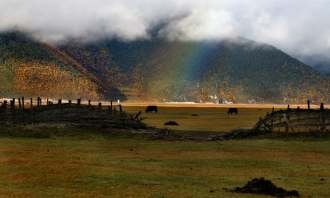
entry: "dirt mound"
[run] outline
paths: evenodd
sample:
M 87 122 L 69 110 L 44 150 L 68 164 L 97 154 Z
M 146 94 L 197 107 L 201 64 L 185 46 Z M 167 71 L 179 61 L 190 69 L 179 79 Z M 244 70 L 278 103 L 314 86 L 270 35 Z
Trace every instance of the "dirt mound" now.
M 288 197 L 300 197 L 299 192 L 295 190 L 289 191 L 286 190 L 275 185 L 269 180 L 267 180 L 263 178 L 254 178 L 253 180 L 249 181 L 246 185 L 242 187 L 238 187 L 232 190 L 232 192 L 241 193 L 247 193 L 263 195 L 268 195 L 281 198 Z
M 166 126 L 179 126 L 179 124 L 175 121 L 169 121 L 163 124 Z

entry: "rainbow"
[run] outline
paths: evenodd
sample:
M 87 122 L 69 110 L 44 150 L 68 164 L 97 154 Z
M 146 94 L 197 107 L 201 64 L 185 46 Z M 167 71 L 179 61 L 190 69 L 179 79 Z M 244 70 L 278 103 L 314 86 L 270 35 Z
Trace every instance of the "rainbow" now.
M 187 85 L 191 86 L 194 82 L 193 86 L 198 86 L 199 80 L 202 76 L 204 72 L 206 72 L 210 64 L 212 53 L 216 51 L 215 49 L 216 45 L 208 42 L 192 42 L 188 44 L 187 43 L 175 42 L 173 43 L 169 42 L 151 54 L 150 61 L 155 59 L 151 57 L 158 57 L 156 62 L 150 64 L 155 69 L 155 74 L 153 78 L 150 82 L 154 82 L 149 87 L 150 91 L 157 89 L 161 90 L 166 89 L 176 90 L 176 95 L 180 95 Z

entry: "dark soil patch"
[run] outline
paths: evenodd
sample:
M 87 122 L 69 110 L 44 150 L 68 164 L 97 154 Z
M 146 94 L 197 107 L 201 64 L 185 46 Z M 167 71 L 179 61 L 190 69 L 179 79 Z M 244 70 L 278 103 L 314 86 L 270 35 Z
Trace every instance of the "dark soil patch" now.
M 179 124 L 175 121 L 169 121 L 164 124 L 166 126 L 179 126 Z
M 286 190 L 273 184 L 270 180 L 267 180 L 263 178 L 255 178 L 247 183 L 246 185 L 242 187 L 238 187 L 230 191 L 240 193 L 246 193 L 263 195 L 267 195 L 280 198 L 289 197 L 300 197 L 300 196 L 299 192 L 295 190 L 289 191 Z

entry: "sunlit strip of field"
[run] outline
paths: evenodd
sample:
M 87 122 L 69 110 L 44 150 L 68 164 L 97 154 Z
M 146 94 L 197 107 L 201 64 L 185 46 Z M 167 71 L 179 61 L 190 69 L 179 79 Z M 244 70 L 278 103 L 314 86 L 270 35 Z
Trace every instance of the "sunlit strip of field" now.
M 124 110 L 134 113 L 139 111 L 143 112 L 142 115 L 146 124 L 159 128 L 165 128 L 165 127 L 177 130 L 192 131 L 213 131 L 220 132 L 229 131 L 235 129 L 248 129 L 253 127 L 260 117 L 264 117 L 267 113 L 273 110 L 269 108 L 239 108 L 239 112 L 238 115 L 227 115 L 227 108 L 201 107 L 191 107 L 187 106 L 183 107 L 169 106 L 159 106 L 158 113 L 145 113 L 145 106 L 124 106 Z M 164 126 L 164 123 L 168 121 L 176 121 L 180 126 Z
M 288 106 L 284 104 L 221 104 L 199 103 L 122 103 L 124 110 L 134 113 L 139 111 L 143 112 L 142 117 L 144 117 L 147 124 L 158 128 L 168 128 L 177 130 L 192 131 L 210 131 L 225 132 L 237 129 L 252 129 L 260 118 L 273 111 L 273 107 L 275 110 L 286 109 Z M 150 114 L 144 113 L 147 105 L 157 105 L 159 109 L 158 113 L 154 114 Z M 238 115 L 227 115 L 228 108 L 234 108 L 238 108 Z M 164 123 L 172 120 L 177 122 L 180 126 L 164 126 Z M 307 105 L 303 104 L 290 105 L 290 108 L 307 108 Z M 320 108 L 316 105 L 312 105 L 311 108 Z
M 160 128 L 167 128 L 186 131 L 208 131 L 225 132 L 237 129 L 249 129 L 253 128 L 259 119 L 275 109 L 275 110 L 282 109 L 286 109 L 288 105 L 282 104 L 222 104 L 200 103 L 168 103 L 146 102 L 137 103 L 129 102 L 120 103 L 120 101 L 114 101 L 112 104 L 119 111 L 118 105 L 120 104 L 123 106 L 123 110 L 133 114 L 138 112 L 142 112 L 142 117 L 144 118 L 144 122 L 150 126 Z M 147 105 L 157 105 L 159 109 L 158 113 L 154 114 L 150 114 L 144 113 Z M 110 101 L 91 101 L 91 105 L 98 106 L 100 102 L 104 108 L 111 105 Z M 234 108 L 232 107 L 238 108 L 238 115 L 228 115 L 227 112 L 228 108 Z M 164 126 L 164 123 L 169 121 L 176 121 L 180 126 Z M 307 108 L 307 104 L 295 104 L 290 106 L 290 108 Z M 30 108 L 29 100 L 25 100 L 25 108 Z M 82 100 L 81 104 L 86 105 L 88 104 L 88 100 Z M 48 99 L 55 104 L 59 102 L 55 99 Z M 318 104 L 310 106 L 315 109 L 319 108 Z M 62 99 L 62 103 L 68 103 L 68 100 Z M 43 105 L 46 105 L 46 100 L 42 100 Z M 77 100 L 72 100 L 71 103 L 77 103 Z M 33 101 L 34 107 L 37 101 Z M 329 104 L 326 108 L 330 108 Z
M 145 107 L 149 105 L 156 105 L 160 107 L 193 107 L 200 108 L 204 107 L 208 108 L 212 107 L 213 108 L 268 108 L 283 109 L 288 107 L 288 104 L 277 104 L 273 103 L 253 104 L 242 103 L 228 104 L 203 103 L 187 102 L 157 102 L 151 101 L 139 102 L 135 102 L 125 101 L 123 102 L 119 100 L 109 101 L 111 100 L 91 100 L 90 104 L 96 106 L 100 103 L 104 106 L 108 106 L 112 103 L 113 105 L 117 105 L 121 104 L 123 106 L 132 107 Z M 54 103 L 52 104 L 57 104 L 58 100 L 61 99 L 61 103 L 69 103 L 70 100 L 73 104 L 76 103 L 78 99 L 47 98 L 41 98 L 42 105 L 46 105 L 48 101 Z M 307 104 L 289 104 L 291 108 L 307 108 Z M 0 98 L 0 103 L 4 103 L 2 102 L 6 101 L 8 102 L 14 98 Z M 320 104 L 311 104 L 311 108 L 316 109 L 320 107 Z M 85 99 L 81 99 L 81 104 L 85 105 L 90 103 Z M 25 104 L 30 104 L 30 98 L 25 98 Z M 37 98 L 33 98 L 33 104 L 37 102 Z M 330 104 L 325 104 L 325 108 L 330 108 Z M 18 98 L 16 98 L 16 103 L 18 103 Z
M 189 107 L 204 108 L 202 107 L 211 108 L 209 107 L 216 108 L 263 108 L 267 108 L 284 109 L 288 107 L 288 104 L 270 104 L 272 103 L 266 104 L 246 104 L 242 103 L 234 104 L 225 104 L 205 103 L 185 103 L 175 102 L 169 103 L 149 102 L 136 102 L 138 103 L 130 102 L 122 102 L 124 103 L 120 103 L 124 106 L 135 106 L 144 107 L 150 105 L 156 105 L 162 107 Z M 307 104 L 290 104 L 290 108 L 299 108 L 297 107 L 303 108 L 307 108 Z M 320 107 L 319 105 L 314 104 L 310 106 L 312 107 L 310 108 L 316 109 Z M 325 107 L 330 108 L 330 103 L 329 105 L 325 105 Z M 102 103 L 106 104 L 109 103 L 105 101 Z

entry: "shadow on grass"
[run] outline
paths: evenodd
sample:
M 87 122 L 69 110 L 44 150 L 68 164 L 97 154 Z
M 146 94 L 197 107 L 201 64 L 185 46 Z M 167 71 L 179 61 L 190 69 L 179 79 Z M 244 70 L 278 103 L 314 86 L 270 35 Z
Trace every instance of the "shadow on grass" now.
M 59 138 L 63 137 L 68 138 L 82 139 L 105 138 L 124 138 L 145 139 L 157 141 L 199 141 L 197 142 L 211 141 L 246 140 L 266 139 L 290 141 L 292 140 L 305 141 L 325 141 L 330 140 L 330 133 L 321 133 L 317 132 L 311 133 L 267 133 L 261 134 L 250 130 L 242 129 L 234 130 L 230 132 L 184 131 L 165 130 L 163 129 L 149 128 L 141 130 L 131 129 L 103 128 L 79 127 L 72 125 L 62 124 L 40 124 L 18 125 L 4 125 L 0 127 L 0 137 L 35 138 L 40 139 L 55 138 Z

